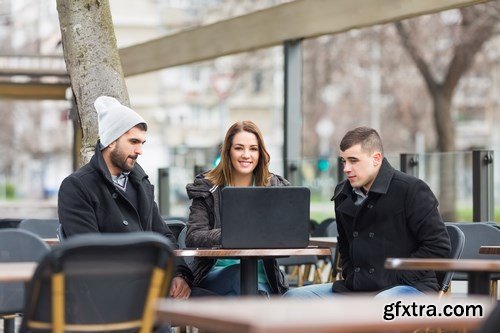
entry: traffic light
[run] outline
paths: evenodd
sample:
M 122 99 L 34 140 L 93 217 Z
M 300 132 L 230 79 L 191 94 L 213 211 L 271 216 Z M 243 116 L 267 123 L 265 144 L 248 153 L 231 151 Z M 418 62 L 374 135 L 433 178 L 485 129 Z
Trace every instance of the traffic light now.
M 330 164 L 329 160 L 325 157 L 320 157 L 317 162 L 317 168 L 320 172 L 324 172 L 328 170 L 330 168 Z

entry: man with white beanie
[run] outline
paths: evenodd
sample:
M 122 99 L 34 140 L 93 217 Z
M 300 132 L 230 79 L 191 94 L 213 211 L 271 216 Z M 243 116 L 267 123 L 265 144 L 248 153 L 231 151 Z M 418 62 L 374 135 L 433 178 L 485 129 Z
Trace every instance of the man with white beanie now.
M 175 245 L 177 240 L 164 222 L 154 201 L 154 189 L 147 176 L 136 160 L 142 153 L 142 147 L 146 140 L 147 122 L 138 114 L 112 97 L 102 96 L 97 98 L 94 104 L 98 117 L 100 139 L 97 143 L 95 154 L 87 164 L 63 180 L 59 191 L 58 208 L 59 219 L 65 235 L 69 237 L 79 234 L 92 232 L 111 233 L 142 231 L 152 231 L 160 233 L 167 237 Z M 191 295 L 192 271 L 184 264 L 179 264 L 177 274 L 172 281 L 171 296 L 175 298 L 187 298 Z

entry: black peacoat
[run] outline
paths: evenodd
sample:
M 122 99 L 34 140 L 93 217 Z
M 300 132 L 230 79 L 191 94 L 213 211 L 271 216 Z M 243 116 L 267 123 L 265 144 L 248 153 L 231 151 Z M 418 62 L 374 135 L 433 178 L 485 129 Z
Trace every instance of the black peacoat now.
M 355 205 L 356 196 L 350 183 L 346 180 L 338 184 L 332 199 L 335 203 L 335 210 L 339 235 L 338 244 L 342 262 L 342 274 L 345 279 L 333 284 L 334 291 L 345 291 L 376 292 L 399 285 L 410 285 L 423 292 L 438 291 L 438 285 L 434 271 L 401 271 L 384 269 L 384 263 L 387 257 L 418 258 L 433 258 L 448 257 L 450 250 L 450 241 L 444 224 L 438 210 L 438 201 L 428 186 L 421 180 L 396 170 L 384 159 L 380 169 L 367 197 L 359 207 Z
M 101 152 L 98 143 L 94 154 L 89 163 L 84 166 L 64 179 L 59 190 L 58 201 L 58 215 L 65 234 L 69 237 L 79 234 L 96 232 L 107 233 L 113 233 L 143 231 L 152 231 L 160 233 L 169 239 L 173 245 L 177 247 L 176 238 L 164 222 L 154 201 L 154 188 L 143 169 L 136 163 L 129 175 L 129 183 L 137 189 L 138 210 L 134 207 L 121 190 L 118 190 L 114 184 Z M 192 273 L 185 263 L 180 262 L 177 271 L 177 276 L 183 277 L 188 284 L 192 284 Z

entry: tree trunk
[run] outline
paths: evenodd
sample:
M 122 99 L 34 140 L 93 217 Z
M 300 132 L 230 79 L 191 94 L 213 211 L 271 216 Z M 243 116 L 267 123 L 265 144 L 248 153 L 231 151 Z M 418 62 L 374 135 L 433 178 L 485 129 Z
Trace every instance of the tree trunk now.
M 438 151 L 445 153 L 440 156 L 439 185 L 440 212 L 444 220 L 448 222 L 455 221 L 455 207 L 456 191 L 455 180 L 456 176 L 455 167 L 455 159 L 456 155 L 452 153 L 455 149 L 455 142 L 454 127 L 451 115 L 451 95 L 444 93 L 442 89 L 436 89 L 430 93 L 433 99 L 434 117 L 438 143 Z
M 81 127 L 82 136 L 79 165 L 86 164 L 94 153 L 94 149 L 98 136 L 97 114 L 93 105 L 96 98 L 102 95 L 108 95 L 116 98 L 124 104 L 129 105 L 128 93 L 126 87 L 116 42 L 109 4 L 109 0 L 57 0 L 57 7 L 60 24 L 65 62 L 70 77 L 72 90 L 75 98 L 78 120 Z
M 442 89 L 437 89 L 430 92 L 433 100 L 433 114 L 435 121 L 435 126 L 437 137 L 437 147 L 439 152 L 450 152 L 455 151 L 455 146 L 454 123 L 451 116 L 451 107 L 452 103 L 451 98 L 453 96 L 443 93 Z

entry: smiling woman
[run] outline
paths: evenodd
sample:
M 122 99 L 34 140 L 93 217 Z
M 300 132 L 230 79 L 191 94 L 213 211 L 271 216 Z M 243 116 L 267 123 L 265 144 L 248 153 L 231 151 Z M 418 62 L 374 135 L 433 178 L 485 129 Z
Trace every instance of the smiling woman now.
M 226 186 L 288 186 L 289 182 L 283 178 L 269 172 L 269 166 L 270 156 L 266 149 L 261 132 L 252 121 L 243 121 L 233 124 L 227 131 L 221 150 L 221 161 L 216 167 L 208 172 L 198 175 L 193 183 L 187 185 L 187 194 L 192 201 L 190 212 L 186 242 L 187 247 L 209 247 L 220 246 L 221 235 L 220 224 L 221 189 Z M 236 295 L 240 293 L 240 264 L 238 260 L 215 260 L 208 258 L 195 258 L 192 268 L 195 279 L 194 283 L 221 295 Z M 259 260 L 258 268 L 259 272 L 259 290 L 263 293 L 281 294 L 288 289 L 284 276 L 275 259 Z

